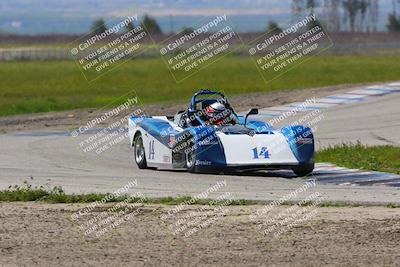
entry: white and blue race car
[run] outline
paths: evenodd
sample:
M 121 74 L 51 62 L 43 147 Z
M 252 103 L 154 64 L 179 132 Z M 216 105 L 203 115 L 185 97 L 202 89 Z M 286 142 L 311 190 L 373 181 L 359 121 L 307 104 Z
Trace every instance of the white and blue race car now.
M 187 110 L 179 111 L 174 117 L 160 116 L 147 117 L 143 116 L 133 116 L 129 118 L 129 135 L 132 147 L 134 147 L 134 158 L 139 168 L 178 169 L 202 173 L 219 173 L 235 171 L 254 171 L 278 169 L 292 169 L 297 176 L 304 176 L 310 174 L 314 168 L 314 141 L 313 134 L 310 128 L 303 126 L 289 126 L 279 129 L 275 129 L 265 122 L 251 119 L 251 115 L 258 115 L 258 109 L 252 109 L 244 116 L 237 115 L 226 98 L 222 93 L 206 90 L 201 90 L 195 93 Z

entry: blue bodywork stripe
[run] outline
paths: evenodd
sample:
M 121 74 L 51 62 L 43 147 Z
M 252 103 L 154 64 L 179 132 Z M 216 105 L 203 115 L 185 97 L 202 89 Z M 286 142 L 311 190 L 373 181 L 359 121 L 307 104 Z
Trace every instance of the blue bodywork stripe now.
M 163 120 L 159 119 L 150 118 L 136 117 L 131 117 L 132 120 L 149 134 L 160 142 L 164 145 L 168 147 L 169 147 L 170 135 L 170 134 L 174 134 L 179 133 L 174 129 L 173 129 L 169 123 Z M 162 134 L 163 132 L 164 130 L 166 134 Z
M 308 163 L 313 159 L 315 146 L 314 148 L 314 141 L 313 134 L 310 128 L 303 126 L 291 126 L 285 127 L 281 129 L 282 134 L 286 137 L 288 143 L 294 155 L 300 164 Z M 313 141 L 308 144 L 300 144 L 296 141 L 300 138 L 305 138 L 310 139 Z

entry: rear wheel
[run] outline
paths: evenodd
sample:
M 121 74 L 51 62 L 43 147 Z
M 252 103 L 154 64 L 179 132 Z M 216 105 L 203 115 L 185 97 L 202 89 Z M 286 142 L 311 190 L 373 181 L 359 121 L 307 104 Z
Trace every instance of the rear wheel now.
M 307 163 L 309 164 L 305 164 L 297 166 L 292 167 L 293 172 L 298 176 L 301 177 L 306 176 L 312 173 L 315 166 L 315 164 L 313 163 Z
M 134 151 L 135 161 L 139 169 L 143 169 L 147 168 L 147 164 L 146 159 L 142 136 L 139 132 L 135 137 L 134 142 Z

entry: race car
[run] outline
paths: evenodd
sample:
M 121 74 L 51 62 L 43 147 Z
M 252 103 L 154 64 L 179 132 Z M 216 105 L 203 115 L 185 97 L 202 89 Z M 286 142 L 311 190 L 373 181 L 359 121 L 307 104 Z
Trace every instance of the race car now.
M 177 112 L 175 116 L 132 116 L 128 118 L 130 143 L 134 149 L 134 160 L 140 169 L 148 168 L 186 170 L 195 173 L 221 173 L 285 169 L 293 170 L 297 176 L 304 176 L 312 173 L 314 166 L 314 140 L 312 130 L 308 127 L 298 125 L 274 129 L 269 123 L 253 119 L 258 113 L 258 109 L 252 109 L 245 115 L 238 115 L 233 109 L 223 93 L 203 89 L 194 94 L 187 109 Z

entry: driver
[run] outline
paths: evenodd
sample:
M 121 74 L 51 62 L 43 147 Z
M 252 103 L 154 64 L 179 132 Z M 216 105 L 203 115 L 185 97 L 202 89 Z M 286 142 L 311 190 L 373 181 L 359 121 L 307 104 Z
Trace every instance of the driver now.
M 233 110 L 229 109 L 223 104 L 219 102 L 214 102 L 214 103 L 206 107 L 205 111 L 205 115 L 207 119 L 206 122 L 207 125 L 218 125 L 235 124 L 236 122 L 233 116 L 232 111 Z

